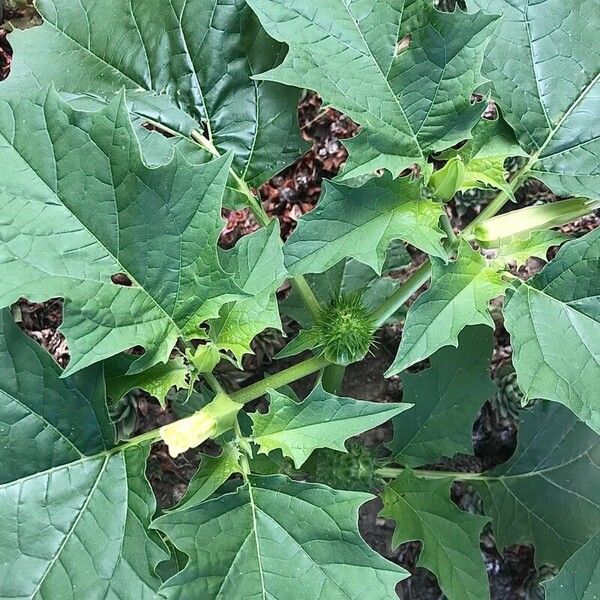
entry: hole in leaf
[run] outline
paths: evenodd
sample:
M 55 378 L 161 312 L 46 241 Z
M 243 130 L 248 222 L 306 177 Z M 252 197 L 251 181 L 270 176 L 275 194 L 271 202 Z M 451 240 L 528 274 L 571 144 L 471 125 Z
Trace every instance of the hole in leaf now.
M 114 284 L 126 287 L 132 287 L 132 282 L 126 274 L 122 273 L 117 273 L 111 276 L 111 280 Z
M 13 309 L 13 314 L 18 325 L 34 340 L 41 346 L 64 368 L 69 362 L 69 350 L 64 336 L 58 329 L 63 321 L 63 301 L 59 297 L 43 303 L 33 303 L 22 298 Z
M 409 48 L 410 44 L 412 40 L 412 35 L 408 34 L 397 43 L 396 46 L 395 52 L 395 56 L 397 56 Z
M 170 138 L 174 137 L 171 133 L 159 127 L 158 127 L 153 123 L 146 121 L 141 124 L 143 128 L 149 131 L 153 131 L 158 133 L 162 135 L 166 138 Z

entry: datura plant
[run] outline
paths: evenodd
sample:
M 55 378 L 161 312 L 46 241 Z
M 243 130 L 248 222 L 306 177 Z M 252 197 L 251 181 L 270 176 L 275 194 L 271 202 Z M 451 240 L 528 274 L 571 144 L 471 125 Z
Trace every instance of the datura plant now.
M 391 546 L 421 541 L 418 565 L 432 572 L 448 600 L 489 600 L 490 588 L 479 544 L 483 527 L 492 532 L 499 552 L 516 543 L 533 545 L 536 566 L 551 565 L 556 577 L 545 584 L 547 600 L 587 600 L 600 595 L 600 229 L 571 239 L 556 229 L 600 206 L 600 0 L 468 0 L 466 11 L 442 12 L 425 0 L 37 0 L 42 25 L 9 33 L 13 54 L 10 76 L 0 86 L 0 330 L 0 599 L 346 600 L 396 598 L 395 586 L 410 573 L 371 550 L 358 531 L 358 509 L 377 492 L 394 530 Z M 325 182 L 320 200 L 283 242 L 277 221 L 266 213 L 255 190 L 306 151 L 297 122 L 298 98 L 307 88 L 360 125 L 360 134 L 344 141 L 349 157 L 338 177 Z M 498 391 L 490 375 L 493 341 L 490 302 L 501 297 L 515 377 L 526 410 L 517 409 L 518 435 L 512 459 L 484 473 L 448 469 L 455 454 L 473 454 L 472 427 L 478 411 Z M 346 397 L 340 392 L 345 369 L 375 350 L 380 329 L 391 320 L 403 320 L 402 342 L 385 375 L 400 378 L 402 403 L 375 402 Z M 108 410 L 135 388 L 144 389 L 165 407 L 172 387 L 197 403 L 180 421 L 118 442 Z M 172 510 L 159 510 L 144 471 L 151 447 L 162 440 L 173 457 L 212 440 L 183 500 Z M 21 297 L 33 302 L 64 299 L 63 324 L 70 360 L 64 370 L 15 324 L 13 306 Z M 222 360 L 240 369 L 255 337 L 266 329 L 282 329 L 282 315 L 301 325 L 264 378 L 234 391 L 214 374 Z M 218 247 L 223 208 L 249 207 L 260 227 L 228 251 Z M 478 189 L 498 193 L 461 232 L 452 227 L 445 207 L 457 193 Z M 530 207 L 515 205 L 516 191 L 531 178 L 539 179 L 563 201 Z M 450 499 L 454 482 L 467 482 L 481 498 L 482 511 L 465 512 Z M 394 431 L 384 448 L 361 450 L 359 434 L 390 421 Z M 514 274 L 531 256 L 552 260 L 525 282 Z M 297 398 L 289 385 L 311 375 L 314 389 Z M 519 160 L 509 177 L 507 159 Z

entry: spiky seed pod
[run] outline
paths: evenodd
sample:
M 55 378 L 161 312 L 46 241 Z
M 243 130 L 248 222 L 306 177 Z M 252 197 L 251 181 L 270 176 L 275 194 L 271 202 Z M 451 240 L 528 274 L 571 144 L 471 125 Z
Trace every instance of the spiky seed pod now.
M 379 463 L 374 453 L 359 443 L 349 443 L 348 448 L 348 454 L 326 449 L 316 451 L 311 460 L 313 466 L 314 480 L 336 489 L 371 492 L 379 486 L 380 481 L 376 474 Z
M 375 324 L 370 312 L 363 303 L 360 294 L 355 293 L 336 298 L 320 311 L 311 333 L 317 346 L 322 348 L 323 356 L 330 361 L 344 366 L 360 360 L 366 355 L 373 341 L 373 336 L 375 329 Z

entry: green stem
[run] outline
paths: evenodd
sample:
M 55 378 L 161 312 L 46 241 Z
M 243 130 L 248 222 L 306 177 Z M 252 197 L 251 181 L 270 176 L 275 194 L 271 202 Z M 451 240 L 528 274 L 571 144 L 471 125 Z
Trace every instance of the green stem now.
M 431 273 L 431 265 L 429 261 L 426 261 L 404 282 L 400 286 L 395 292 L 374 311 L 373 316 L 375 322 L 378 327 L 382 326 L 401 306 L 429 280 Z
M 269 224 L 270 218 L 265 211 L 260 201 L 255 195 L 244 180 L 237 174 L 233 168 L 229 168 L 230 176 L 235 180 L 239 190 L 246 198 L 247 204 L 254 214 L 257 220 L 261 226 L 265 226 Z M 193 140 L 215 157 L 220 157 L 221 154 L 211 141 L 198 131 L 194 130 L 190 135 Z
M 215 376 L 211 373 L 203 373 L 203 377 L 211 388 L 215 393 L 219 394 L 219 393 L 223 394 L 227 393 L 225 391 Z
M 437 471 L 416 469 L 412 471 L 420 477 L 431 479 L 440 479 L 451 478 L 461 480 L 485 480 L 490 478 L 480 473 L 467 472 Z M 383 467 L 376 470 L 376 473 L 384 479 L 394 479 L 409 469 L 405 468 L 397 468 Z
M 312 357 L 293 366 L 269 376 L 264 379 L 238 391 L 230 395 L 231 399 L 238 403 L 245 404 L 262 396 L 270 389 L 277 389 L 318 371 L 330 364 L 324 357 Z
M 321 377 L 321 383 L 326 392 L 337 395 L 340 393 L 346 368 L 344 365 L 332 364 L 324 367 Z
M 130 439 L 122 444 L 117 446 L 108 452 L 111 452 L 109 453 L 120 452 L 130 447 L 136 446 L 148 442 L 152 443 L 160 440 L 160 428 L 155 429 L 134 437 Z
M 264 209 L 260 200 L 252 191 L 246 182 L 230 167 L 230 174 L 236 182 L 238 189 L 246 198 L 246 203 L 252 211 L 258 223 L 264 227 L 270 223 L 271 219 Z M 292 278 L 294 284 L 311 315 L 315 318 L 321 309 L 318 301 L 305 279 L 301 274 Z M 220 153 L 213 143 L 198 131 L 194 130 L 191 134 L 192 139 L 209 152 L 219 158 Z
M 320 312 L 321 308 L 318 300 L 314 294 L 310 286 L 304 276 L 298 275 L 292 278 L 293 285 L 301 297 L 313 320 L 316 319 Z

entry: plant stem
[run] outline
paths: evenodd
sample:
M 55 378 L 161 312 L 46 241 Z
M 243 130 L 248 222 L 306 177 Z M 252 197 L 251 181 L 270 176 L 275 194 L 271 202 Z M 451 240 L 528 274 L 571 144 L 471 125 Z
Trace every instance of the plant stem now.
M 321 308 L 318 300 L 314 294 L 310 286 L 304 276 L 299 275 L 292 278 L 293 285 L 301 297 L 312 318 L 316 319 L 320 312 Z
M 265 227 L 270 223 L 271 219 L 264 209 L 260 200 L 252 191 L 246 182 L 237 174 L 233 168 L 230 168 L 229 173 L 236 182 L 238 189 L 246 198 L 246 202 L 248 206 L 252 211 L 259 225 Z M 319 303 L 306 280 L 301 274 L 292 278 L 293 283 L 299 293 L 309 312 L 314 319 L 321 309 Z M 192 139 L 209 152 L 217 157 L 222 156 L 213 143 L 198 131 L 194 130 L 191 134 Z
M 466 472 L 437 471 L 414 469 L 414 473 L 419 476 L 424 478 L 431 479 L 450 478 L 462 480 L 485 480 L 490 478 L 480 473 Z M 397 468 L 383 467 L 376 470 L 377 474 L 386 479 L 394 479 L 409 469 L 405 468 Z
M 321 383 L 325 391 L 336 395 L 340 393 L 346 368 L 345 366 L 336 364 L 330 364 L 324 368 L 321 377 Z
M 214 392 L 218 394 L 220 393 L 222 394 L 226 393 L 225 391 L 215 376 L 211 373 L 202 373 L 203 377 Z
M 109 453 L 120 452 L 127 448 L 139 445 L 146 442 L 150 442 L 152 443 L 160 439 L 160 428 L 155 429 L 131 438 L 122 444 L 117 446 L 109 451 Z
M 431 273 L 431 265 L 430 261 L 426 261 L 404 282 L 400 286 L 395 292 L 374 311 L 373 316 L 376 326 L 380 327 L 424 284 L 429 280 Z
M 262 396 L 266 393 L 268 389 L 277 389 L 316 372 L 330 364 L 324 357 L 312 357 L 277 373 L 269 376 L 264 379 L 238 391 L 230 395 L 231 399 L 238 403 L 245 404 Z
M 259 200 L 254 194 L 245 181 L 237 174 L 233 168 L 229 168 L 229 173 L 236 183 L 240 192 L 246 197 L 247 204 L 254 214 L 255 217 L 261 226 L 269 225 L 270 219 Z M 190 135 L 193 140 L 215 157 L 219 157 L 222 155 L 214 145 L 211 140 L 207 139 L 203 134 L 196 130 L 193 130 Z

